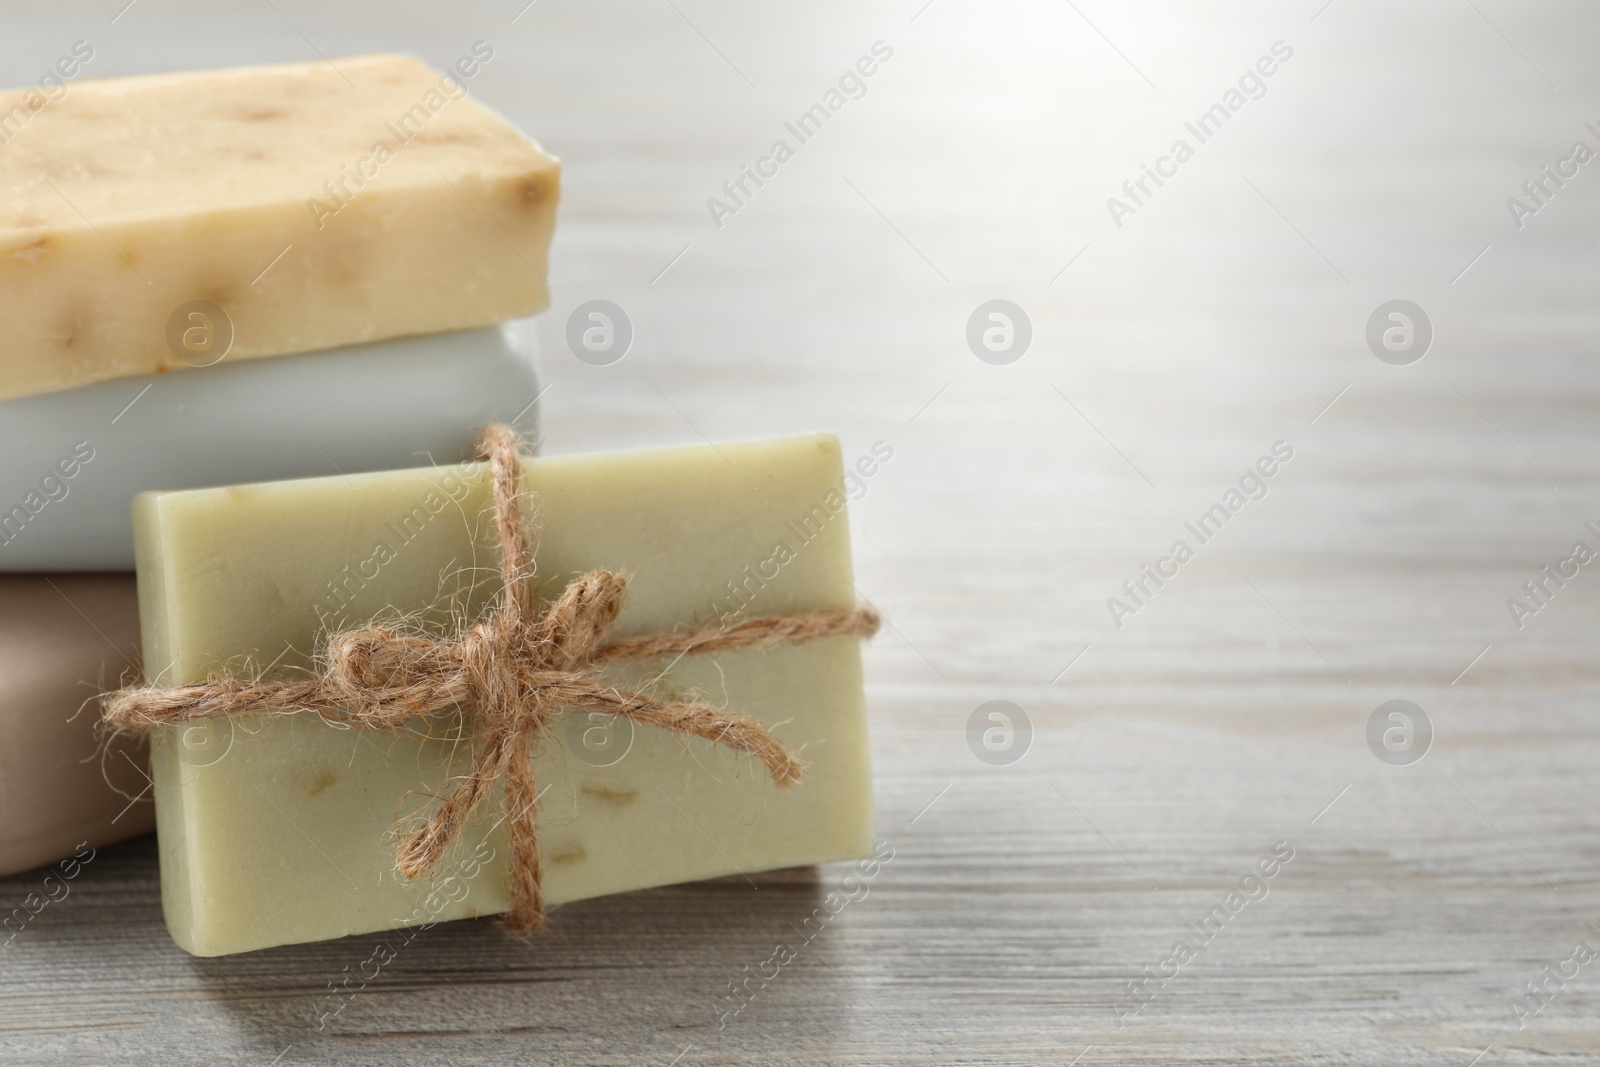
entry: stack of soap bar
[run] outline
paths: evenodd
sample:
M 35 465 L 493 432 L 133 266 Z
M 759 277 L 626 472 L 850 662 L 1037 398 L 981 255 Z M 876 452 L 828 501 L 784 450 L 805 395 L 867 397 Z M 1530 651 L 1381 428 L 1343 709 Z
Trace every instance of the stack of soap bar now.
M 478 428 L 496 419 L 535 435 L 538 417 L 530 332 L 515 321 L 548 305 L 547 256 L 559 193 L 559 162 L 475 98 L 495 50 L 481 41 L 442 74 L 409 57 L 378 55 L 246 69 L 73 82 L 67 93 L 0 92 L 0 117 L 26 118 L 5 131 L 0 175 L 0 593 L 0 671 L 0 723 L 9 731 L 0 766 L 4 819 L 0 866 L 51 861 L 90 841 L 141 829 L 140 807 L 107 827 L 107 791 L 84 776 L 100 773 L 94 761 L 54 771 L 57 787 L 41 787 L 41 774 L 88 739 L 91 710 L 63 728 L 61 700 L 94 696 L 93 680 L 115 685 L 122 671 L 99 672 L 98 650 L 72 627 L 31 625 L 23 604 L 57 603 L 68 571 L 126 571 L 133 566 L 131 502 L 137 492 L 453 463 L 469 458 Z M 424 509 L 398 528 L 447 521 Z M 14 585 L 4 574 L 43 573 L 42 584 Z M 126 591 L 132 576 L 100 580 Z
M 515 323 L 500 327 L 375 343 L 331 352 L 235 364 L 230 361 L 186 373 L 112 382 L 0 402 L 0 571 L 133 570 L 131 515 L 132 500 L 139 491 L 453 463 L 472 458 L 478 428 L 494 420 L 511 422 L 530 439 L 538 435 L 534 401 L 538 394 L 530 325 Z
M 558 196 L 559 162 L 469 95 L 485 58 L 482 48 L 445 77 L 412 58 L 382 55 L 247 69 L 80 81 L 33 116 L 0 151 L 0 320 L 7 328 L 0 354 L 0 399 L 184 368 L 194 364 L 171 340 L 188 326 L 179 309 L 199 300 L 221 308 L 232 323 L 231 360 L 313 351 L 387 338 L 492 325 L 538 312 L 547 304 L 546 259 Z M 23 92 L 0 94 L 0 115 L 26 105 Z
M 433 876 L 407 882 L 394 871 L 395 823 L 416 819 L 464 760 L 466 744 L 440 725 L 396 735 L 337 729 L 310 715 L 270 722 L 250 717 L 159 729 L 152 737 L 165 916 L 176 943 L 198 955 L 215 955 L 503 911 L 508 900 L 502 797 L 482 806 Z M 800 644 L 634 663 L 607 672 L 621 685 L 648 685 L 669 698 L 695 693 L 759 720 L 808 764 L 804 783 L 780 792 L 759 763 L 702 741 L 569 711 L 538 742 L 534 771 L 543 793 L 538 834 L 550 904 L 720 875 L 860 857 L 872 849 L 870 778 L 858 638 L 831 637 Z M 273 664 L 277 672 L 306 667 L 319 634 L 400 611 L 442 624 L 453 610 L 477 611 L 494 591 L 498 576 L 485 469 L 466 465 L 139 496 L 135 521 L 146 669 L 164 684 L 191 684 L 221 671 Z M 538 495 L 542 531 L 536 555 L 541 597 L 548 601 L 578 574 L 600 567 L 629 573 L 633 581 L 614 638 L 711 625 L 726 614 L 762 615 L 854 607 L 839 448 L 832 436 L 813 436 L 767 442 L 530 460 L 524 486 Z
M 0 577 L 0 876 L 52 862 L 84 845 L 99 846 L 148 832 L 154 822 L 144 746 L 122 739 L 104 751 L 95 730 L 99 718 L 94 696 L 132 672 L 139 653 L 138 612 L 132 576 L 61 576 L 51 580 L 39 577 Z

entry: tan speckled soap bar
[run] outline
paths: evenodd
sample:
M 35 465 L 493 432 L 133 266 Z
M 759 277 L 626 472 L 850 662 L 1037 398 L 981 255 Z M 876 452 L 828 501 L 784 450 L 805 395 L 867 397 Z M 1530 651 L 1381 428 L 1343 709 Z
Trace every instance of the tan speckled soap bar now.
M 99 759 L 97 692 L 113 685 L 138 661 L 138 611 L 133 576 L 59 575 L 55 576 L 0 577 L 0 876 L 28 869 L 71 855 L 82 844 L 100 846 L 148 832 L 155 822 L 142 744 L 124 738 Z M 129 798 L 144 793 L 143 802 L 130 803 Z
M 559 187 L 559 162 L 474 98 L 495 50 L 480 41 L 441 74 L 413 58 L 377 55 L 256 68 L 71 82 L 51 99 L 33 89 L 0 94 L 0 133 L 0 320 L 7 328 L 0 354 L 0 399 L 213 362 L 216 346 L 191 359 L 186 330 L 231 332 L 225 359 L 249 359 L 499 323 L 540 311 L 547 305 L 546 263 Z

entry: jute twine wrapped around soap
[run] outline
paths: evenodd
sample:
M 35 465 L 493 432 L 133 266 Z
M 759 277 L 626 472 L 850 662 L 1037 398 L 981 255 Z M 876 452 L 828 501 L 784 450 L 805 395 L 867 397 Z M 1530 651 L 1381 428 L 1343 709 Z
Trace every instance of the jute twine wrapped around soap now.
M 629 580 L 625 575 L 597 570 L 573 580 L 543 612 L 534 593 L 533 520 L 522 509 L 520 441 L 511 429 L 497 423 L 483 432 L 479 450 L 490 462 L 503 587 L 497 602 L 473 623 L 462 619 L 453 634 L 440 637 L 374 624 L 332 635 L 324 640 L 318 671 L 310 680 L 282 681 L 224 675 L 202 683 L 175 687 L 135 686 L 102 696 L 104 719 L 116 729 L 134 731 L 242 715 L 280 716 L 311 712 L 338 726 L 392 732 L 423 716 L 459 715 L 473 740 L 472 765 L 419 827 L 401 838 L 396 851 L 397 870 L 410 879 L 436 866 L 494 782 L 502 782 L 508 811 L 512 907 L 505 920 L 516 931 L 530 931 L 545 924 L 532 750 L 558 710 L 585 709 L 621 716 L 636 723 L 701 738 L 760 759 L 779 788 L 797 784 L 804 776 L 798 760 L 757 721 L 698 701 L 666 701 L 603 681 L 601 669 L 613 661 L 699 654 L 843 635 L 872 636 L 881 622 L 871 607 L 760 617 L 690 632 L 650 635 L 601 644 L 620 612 Z

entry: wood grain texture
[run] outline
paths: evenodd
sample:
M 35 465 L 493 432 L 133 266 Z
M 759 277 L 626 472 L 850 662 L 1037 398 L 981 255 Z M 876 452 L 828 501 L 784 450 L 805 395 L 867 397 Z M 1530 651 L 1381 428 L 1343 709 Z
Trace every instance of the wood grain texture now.
M 7 1064 L 679 1063 L 1582 1064 L 1600 1059 L 1600 963 L 1589 963 L 1520 1029 L 1511 1002 L 1582 940 L 1600 947 L 1600 815 L 1597 804 L 1600 601 L 1587 567 L 1519 630 L 1505 602 L 1600 520 L 1600 365 L 1593 360 L 1600 175 L 1586 165 L 1518 229 L 1505 202 L 1600 120 L 1597 15 L 1581 3 L 1246 3 L 1190 5 L 637 2 L 370 6 L 140 3 L 110 24 L 120 2 L 91 13 L 12 16 L 0 55 L 12 84 L 29 81 L 78 37 L 94 40 L 96 76 L 401 48 L 445 65 L 482 38 L 497 49 L 474 90 L 565 159 L 565 195 L 553 259 L 556 303 L 540 324 L 548 378 L 545 449 L 558 452 L 835 429 L 851 457 L 883 439 L 896 450 L 852 512 L 860 587 L 892 624 L 867 652 L 881 834 L 896 858 L 734 1018 L 718 1027 L 727 987 L 765 959 L 848 873 L 831 867 L 639 893 L 560 908 L 549 935 L 522 945 L 483 922 L 443 926 L 417 937 L 320 1030 L 330 991 L 374 951 L 374 937 L 205 961 L 184 956 L 162 930 L 152 841 L 106 850 L 0 952 L 0 1049 Z M 1105 606 L 1280 439 L 1295 457 L 1119 630 Z M 880 39 L 894 56 L 719 229 L 705 205 Z M 1294 56 L 1118 228 L 1105 206 L 1280 39 Z M 1295 857 L 1124 1026 L 1124 993 L 1281 840 Z M 566 350 L 566 317 L 593 297 L 622 304 L 637 332 L 626 359 L 592 368 Z M 1390 367 L 1366 349 L 1367 316 L 1395 297 L 1424 306 L 1437 334 L 1421 363 Z M 980 363 L 963 336 L 977 304 L 1012 299 L 1031 317 L 1032 348 L 1008 367 Z M 1436 737 L 1420 763 L 1391 767 L 1367 747 L 1368 717 L 1397 697 L 1425 708 Z M 968 747 L 968 717 L 986 700 L 1015 701 L 1034 729 L 1025 758 L 990 767 Z M 0 880 L 6 909 L 37 887 L 38 873 Z

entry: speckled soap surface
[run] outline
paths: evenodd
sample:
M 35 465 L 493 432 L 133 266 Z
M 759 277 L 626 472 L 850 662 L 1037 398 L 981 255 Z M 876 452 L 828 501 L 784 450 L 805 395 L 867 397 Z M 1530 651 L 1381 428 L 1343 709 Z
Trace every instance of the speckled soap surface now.
M 0 114 L 12 117 L 0 159 L 0 319 L 8 327 L 0 353 L 0 399 L 188 367 L 168 339 L 175 314 L 194 300 L 224 309 L 233 330 L 231 359 L 311 351 L 392 337 L 485 326 L 539 312 L 547 303 L 546 258 L 559 191 L 559 162 L 475 99 L 476 77 L 495 60 L 493 46 L 479 41 L 443 73 L 407 56 L 376 55 L 267 67 L 96 80 L 80 75 L 51 99 L 32 89 L 0 94 Z

